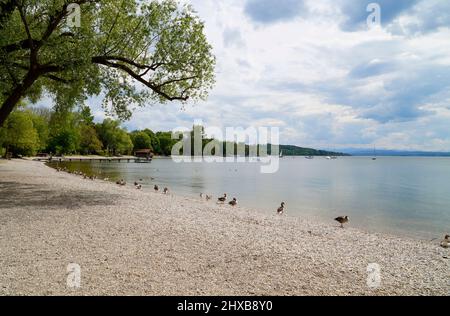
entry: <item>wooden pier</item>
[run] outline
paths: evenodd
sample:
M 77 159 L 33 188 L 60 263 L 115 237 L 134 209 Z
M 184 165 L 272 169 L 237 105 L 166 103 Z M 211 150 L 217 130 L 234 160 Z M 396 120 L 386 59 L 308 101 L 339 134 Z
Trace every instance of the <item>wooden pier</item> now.
M 119 163 L 123 162 L 130 163 L 149 163 L 153 159 L 149 158 L 149 159 L 131 156 L 123 157 L 61 157 L 57 156 L 58 157 L 39 157 L 32 159 L 36 161 L 55 162 L 75 162 L 94 161 L 102 163 L 108 163 L 115 162 Z

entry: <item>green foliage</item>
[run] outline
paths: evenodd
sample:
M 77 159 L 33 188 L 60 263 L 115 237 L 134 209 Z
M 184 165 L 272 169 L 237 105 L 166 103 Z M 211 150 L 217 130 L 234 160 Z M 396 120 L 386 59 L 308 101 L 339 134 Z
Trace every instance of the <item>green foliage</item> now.
M 65 111 L 56 111 L 51 114 L 49 125 L 49 139 L 47 149 L 50 153 L 61 154 L 71 154 L 76 153 L 79 147 L 81 135 L 80 132 L 80 117 L 77 113 Z
M 85 154 L 100 154 L 102 150 L 103 145 L 101 141 L 99 139 L 96 131 L 94 126 L 88 125 L 83 125 L 82 124 L 81 129 L 80 147 L 79 149 L 80 153 Z
M 158 137 L 160 145 L 161 150 L 159 154 L 167 156 L 171 155 L 171 151 L 174 144 L 175 144 L 179 141 L 177 140 L 172 139 L 172 133 L 170 132 L 157 132 L 156 135 Z
M 152 102 L 182 101 L 205 99 L 214 82 L 215 58 L 204 34 L 204 24 L 189 5 L 181 5 L 175 0 L 151 0 L 147 1 L 133 0 L 31 0 L 23 1 L 1 0 L 2 8 L 0 27 L 0 125 L 20 99 L 27 97 L 33 101 L 38 100 L 44 92 L 53 97 L 58 111 L 70 109 L 77 104 L 82 104 L 87 97 L 103 93 L 105 97 L 103 104 L 108 113 L 125 120 L 131 116 L 131 106 L 143 106 Z M 81 4 L 81 27 L 72 27 L 67 24 L 67 6 L 71 2 Z
M 117 154 L 132 154 L 133 144 L 133 143 L 130 137 L 126 131 L 122 129 L 121 129 L 117 132 L 116 141 L 116 146 L 114 149 L 114 153 Z
M 33 122 L 33 125 L 36 130 L 38 137 L 37 150 L 40 151 L 45 151 L 46 149 L 49 137 L 49 128 L 48 126 L 49 120 L 46 116 L 40 115 L 36 113 L 32 113 L 31 117 Z
M 146 133 L 142 131 L 141 132 L 137 131 L 134 132 L 130 134 L 133 144 L 133 148 L 134 150 L 145 149 L 149 149 L 153 150 L 151 137 Z
M 50 152 L 58 155 L 65 154 L 72 154 L 76 153 L 80 139 L 80 135 L 76 130 L 71 128 L 63 129 L 52 135 L 49 141 L 48 148 Z
M 16 111 L 11 114 L 2 130 L 3 130 L 0 134 L 3 140 L 2 142 L 6 149 L 16 155 L 31 155 L 35 154 L 39 146 L 39 136 L 36 129 L 34 127 L 32 113 L 29 111 Z
M 151 141 L 151 147 L 155 153 L 160 154 L 161 154 L 161 147 L 159 139 L 154 132 L 149 129 L 144 129 L 143 132 L 147 134 L 150 137 Z
M 89 126 L 93 126 L 94 122 L 94 117 L 91 112 L 90 108 L 87 106 L 82 106 L 79 112 L 80 122 L 85 125 Z
M 130 137 L 126 131 L 120 127 L 120 121 L 114 120 L 107 118 L 101 124 L 97 124 L 96 128 L 99 138 L 102 142 L 108 154 L 114 154 L 112 155 L 130 153 L 133 148 L 133 144 Z

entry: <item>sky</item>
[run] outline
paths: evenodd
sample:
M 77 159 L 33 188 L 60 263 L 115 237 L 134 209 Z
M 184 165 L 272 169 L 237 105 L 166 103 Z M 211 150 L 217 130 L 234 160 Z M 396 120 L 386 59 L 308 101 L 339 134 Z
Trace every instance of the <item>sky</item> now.
M 280 143 L 326 149 L 353 148 L 378 148 L 407 150 L 450 151 L 450 1 L 434 0 L 378 0 L 381 22 L 380 27 L 369 27 L 367 5 L 376 1 L 352 0 L 183 0 L 192 5 L 205 24 L 205 32 L 217 58 L 216 84 L 207 101 L 183 106 L 176 103 L 158 104 L 138 109 L 124 126 L 129 130 L 148 128 L 155 130 L 169 130 L 181 126 L 188 127 L 200 119 L 205 126 L 230 127 L 268 126 L 280 128 Z M 101 99 L 97 97 L 89 100 L 98 121 L 105 115 L 99 106 Z

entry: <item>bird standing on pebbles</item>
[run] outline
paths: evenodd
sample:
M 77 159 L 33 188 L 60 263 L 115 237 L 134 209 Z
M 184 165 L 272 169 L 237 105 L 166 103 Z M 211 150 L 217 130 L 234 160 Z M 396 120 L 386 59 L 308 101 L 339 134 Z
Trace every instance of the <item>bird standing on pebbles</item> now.
M 282 213 L 283 215 L 285 203 L 286 202 L 282 202 L 281 205 L 277 210 L 277 214 L 281 215 Z
M 168 194 L 169 190 L 166 186 L 163 190 L 163 194 Z
M 206 200 L 208 201 L 213 197 L 211 195 L 206 195 Z
M 343 224 L 348 222 L 349 221 L 349 217 L 347 216 L 340 216 L 334 219 L 335 220 L 337 221 L 342 225 L 339 227 L 344 228 Z
M 449 248 L 450 246 L 450 235 L 445 235 L 444 239 L 441 241 L 440 246 L 444 248 Z
M 227 195 L 228 194 L 224 193 L 223 197 L 219 197 L 218 199 L 218 203 L 224 203 L 226 201 Z
M 234 198 L 229 202 L 229 205 L 234 206 L 238 205 L 237 204 L 237 200 L 238 199 Z
M 159 189 L 158 185 L 154 185 L 154 191 L 157 192 L 159 191 Z

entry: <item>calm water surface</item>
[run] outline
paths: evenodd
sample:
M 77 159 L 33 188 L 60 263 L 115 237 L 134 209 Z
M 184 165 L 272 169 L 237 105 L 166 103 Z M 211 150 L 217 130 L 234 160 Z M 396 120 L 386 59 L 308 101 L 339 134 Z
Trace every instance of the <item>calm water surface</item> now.
M 281 201 L 285 201 L 288 215 L 314 218 L 333 224 L 333 218 L 339 215 L 348 215 L 353 226 L 376 232 L 385 232 L 427 239 L 438 237 L 450 232 L 450 158 L 380 157 L 375 162 L 367 157 L 340 157 L 336 160 L 327 160 L 320 157 L 310 160 L 300 157 L 286 157 L 281 159 L 279 171 L 273 174 L 260 174 L 260 163 L 175 163 L 170 159 L 155 159 L 149 164 L 125 163 L 73 162 L 64 164 L 75 170 L 99 174 L 114 180 L 123 178 L 130 183 L 142 179 L 144 189 L 151 189 L 153 185 L 168 186 L 174 194 L 198 196 L 200 192 L 212 194 L 216 197 L 226 192 L 230 198 L 236 197 L 240 205 L 253 208 L 266 213 L 274 213 Z

